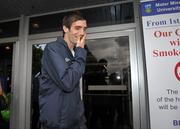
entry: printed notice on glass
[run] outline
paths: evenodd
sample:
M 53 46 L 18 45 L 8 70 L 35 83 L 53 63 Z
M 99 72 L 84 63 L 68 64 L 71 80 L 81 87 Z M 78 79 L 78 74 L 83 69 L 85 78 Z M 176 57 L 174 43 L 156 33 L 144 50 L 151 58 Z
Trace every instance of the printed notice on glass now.
M 147 71 L 148 90 L 149 94 L 150 117 L 151 129 L 180 129 L 180 0 L 141 0 L 141 9 L 143 29 L 144 38 L 145 52 Z

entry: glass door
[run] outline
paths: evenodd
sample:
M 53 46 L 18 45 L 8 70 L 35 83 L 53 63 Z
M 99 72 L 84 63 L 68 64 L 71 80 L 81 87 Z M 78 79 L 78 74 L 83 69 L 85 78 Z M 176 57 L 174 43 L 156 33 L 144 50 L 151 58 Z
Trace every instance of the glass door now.
M 102 33 L 98 35 L 94 38 L 88 40 L 86 48 L 88 52 L 86 67 L 85 73 L 83 77 L 83 97 L 85 104 L 85 110 L 87 121 L 88 129 L 133 129 L 133 114 L 132 85 L 132 81 L 131 77 L 133 73 L 132 72 L 131 53 L 130 51 L 136 48 L 131 48 L 131 46 L 134 42 L 131 34 L 118 32 L 112 32 L 108 33 Z
M 86 116 L 88 129 L 140 129 L 140 125 L 136 122 L 134 118 L 139 118 L 139 103 L 134 104 L 135 101 L 138 102 L 138 94 L 135 89 L 137 89 L 137 73 L 136 50 L 135 39 L 133 30 L 128 30 L 126 31 L 119 31 L 99 33 L 89 34 L 87 38 L 86 47 L 88 53 L 85 73 L 81 81 L 81 86 L 82 94 L 85 106 L 85 114 Z M 38 87 L 37 78 L 40 71 L 42 53 L 46 44 L 50 41 L 56 40 L 56 38 L 45 40 L 39 40 L 31 42 L 32 46 L 32 70 L 31 76 L 32 80 L 31 105 L 31 129 L 39 129 L 40 124 L 38 121 L 39 114 L 38 107 Z
M 13 47 L 14 43 L 3 43 L 1 44 L 0 45 L 0 129 L 10 129 L 10 113 L 11 105 L 12 85 L 12 74 L 13 56 Z
M 44 49 L 47 43 L 51 42 L 56 40 L 56 38 L 51 38 L 49 39 L 39 40 L 31 41 L 29 47 L 29 52 L 28 52 L 31 57 L 29 58 L 33 59 L 30 61 L 32 65 L 30 66 L 31 68 L 30 72 L 31 71 L 29 79 L 30 77 L 31 81 L 31 97 L 30 95 L 31 99 L 29 100 L 31 100 L 30 105 L 31 105 L 30 116 L 30 129 L 40 129 L 39 114 L 39 103 L 38 99 L 39 91 L 39 84 L 38 77 L 40 73 L 41 67 L 41 60 Z

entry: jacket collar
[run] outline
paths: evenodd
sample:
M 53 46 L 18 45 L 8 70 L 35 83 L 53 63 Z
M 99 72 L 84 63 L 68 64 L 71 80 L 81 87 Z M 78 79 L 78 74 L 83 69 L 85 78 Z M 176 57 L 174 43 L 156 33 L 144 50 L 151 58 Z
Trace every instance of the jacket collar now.
M 64 37 L 57 37 L 57 42 L 61 44 L 65 47 L 68 52 L 68 54 L 72 57 L 73 57 L 72 53 L 68 46 L 66 42 L 63 38 Z

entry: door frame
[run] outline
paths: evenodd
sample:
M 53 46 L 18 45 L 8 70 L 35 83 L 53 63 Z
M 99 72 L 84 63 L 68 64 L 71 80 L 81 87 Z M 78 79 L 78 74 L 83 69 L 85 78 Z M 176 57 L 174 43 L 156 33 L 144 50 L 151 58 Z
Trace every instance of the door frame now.
M 18 78 L 14 75 L 18 73 L 18 65 L 19 59 L 17 55 L 18 51 L 18 48 L 19 42 L 17 37 L 12 37 L 10 38 L 4 38 L 0 39 L 0 44 L 2 44 L 13 43 L 13 47 L 12 60 L 12 66 L 11 81 L 11 95 L 10 110 L 10 123 L 9 121 L 10 126 L 9 124 L 10 129 L 11 129 L 14 124 L 15 126 L 16 121 L 17 122 L 19 121 L 14 117 L 17 116 L 18 116 L 18 107 L 17 103 L 19 102 L 15 103 L 15 99 L 17 98 L 16 94 L 17 95 L 20 93 L 17 91 L 17 87 L 18 88 L 16 84 L 18 83 Z
M 133 119 L 133 129 L 140 129 L 141 125 L 140 127 L 141 120 L 140 117 L 140 113 L 139 90 L 138 73 L 137 50 L 137 46 L 135 38 L 135 29 L 119 30 L 113 30 L 114 26 L 110 29 L 112 31 L 104 32 L 96 32 L 91 30 L 91 34 L 90 31 L 87 35 L 87 40 L 90 39 L 96 39 L 112 37 L 127 36 L 129 37 L 129 41 L 130 57 L 131 75 L 131 79 L 132 97 L 132 101 Z M 61 33 L 57 33 L 56 32 L 50 36 L 48 36 L 44 38 L 38 39 L 34 39 L 30 37 L 30 39 L 28 42 L 28 60 L 27 65 L 28 63 L 27 69 L 28 67 L 27 74 L 28 72 L 27 79 L 27 84 L 26 103 L 27 110 L 26 121 L 26 129 L 30 129 L 30 125 L 31 115 L 30 116 L 31 109 L 31 80 L 32 72 L 31 74 L 32 68 L 32 46 L 35 44 L 46 43 L 50 43 L 48 42 L 56 40 L 58 34 L 61 36 Z
M 127 30 L 119 31 L 115 31 L 107 32 L 97 33 L 89 34 L 87 38 L 88 39 L 94 39 L 107 38 L 114 37 L 127 36 L 129 37 L 129 41 L 130 57 L 130 61 L 131 75 L 131 79 L 132 97 L 132 101 L 133 119 L 133 129 L 140 129 L 141 126 L 140 125 L 141 121 L 140 116 L 140 106 L 139 97 L 140 99 L 139 93 L 138 70 L 137 53 L 137 46 L 135 38 L 135 30 L 133 29 L 129 29 Z

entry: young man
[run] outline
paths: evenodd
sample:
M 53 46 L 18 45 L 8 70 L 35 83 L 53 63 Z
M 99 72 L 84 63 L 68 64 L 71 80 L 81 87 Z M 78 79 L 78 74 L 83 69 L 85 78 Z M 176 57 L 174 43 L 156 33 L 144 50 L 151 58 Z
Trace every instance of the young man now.
M 84 112 L 84 108 L 83 103 L 80 96 L 80 92 L 79 81 L 83 74 L 85 69 L 86 55 L 87 52 L 84 48 L 86 36 L 86 32 L 87 24 L 85 19 L 77 12 L 64 17 L 63 20 L 63 30 L 64 34 L 63 38 L 59 38 L 54 42 L 47 44 L 43 54 L 42 63 L 42 67 L 40 79 L 39 99 L 41 128 L 44 129 L 86 129 L 85 122 Z

